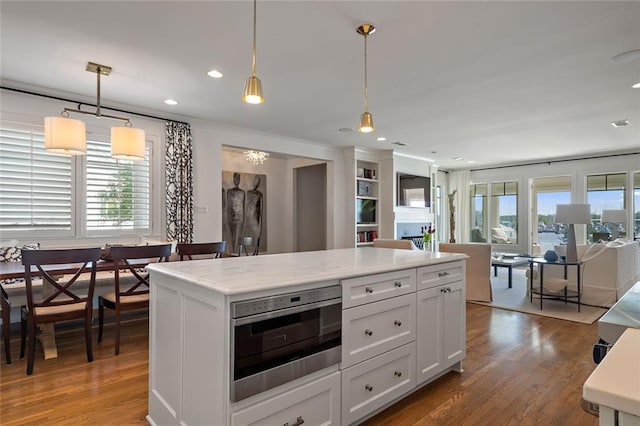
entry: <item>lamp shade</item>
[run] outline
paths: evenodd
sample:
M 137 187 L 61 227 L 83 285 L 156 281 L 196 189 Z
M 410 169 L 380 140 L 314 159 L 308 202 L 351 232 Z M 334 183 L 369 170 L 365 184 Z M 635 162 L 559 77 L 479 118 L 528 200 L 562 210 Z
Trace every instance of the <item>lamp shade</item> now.
M 555 222 L 565 224 L 590 224 L 591 222 L 590 204 L 558 204 L 556 207 L 556 211 Z
M 86 154 L 86 139 L 85 124 L 83 121 L 62 117 L 45 117 L 45 150 L 56 154 L 77 155 L 82 155 Z
M 374 131 L 375 128 L 374 128 L 372 116 L 369 112 L 365 112 L 361 115 L 360 124 L 357 130 L 363 133 L 368 133 Z
M 244 102 L 252 104 L 258 104 L 264 102 L 262 91 L 261 81 L 255 76 L 251 76 L 246 80 L 242 98 Z
M 143 130 L 130 127 L 111 127 L 111 155 L 113 158 L 127 160 L 132 160 L 136 161 L 145 159 L 145 133 Z
M 627 219 L 627 212 L 625 208 L 620 210 L 603 210 L 601 218 L 602 223 L 626 223 Z

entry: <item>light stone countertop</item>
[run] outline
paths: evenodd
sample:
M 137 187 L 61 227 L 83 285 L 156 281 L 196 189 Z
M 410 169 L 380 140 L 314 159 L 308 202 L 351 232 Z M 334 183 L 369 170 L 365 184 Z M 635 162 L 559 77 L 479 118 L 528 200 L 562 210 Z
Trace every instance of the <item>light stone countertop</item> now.
M 363 247 L 331 250 L 211 259 L 151 264 L 148 268 L 176 278 L 185 279 L 197 285 L 208 288 L 225 295 L 235 295 L 273 289 L 295 285 L 319 282 L 393 271 L 467 259 L 466 255 L 462 254 L 405 250 L 381 248 Z
M 583 397 L 588 401 L 623 412 L 640 417 L 640 329 L 629 328 L 622 335 L 610 351 L 583 385 Z

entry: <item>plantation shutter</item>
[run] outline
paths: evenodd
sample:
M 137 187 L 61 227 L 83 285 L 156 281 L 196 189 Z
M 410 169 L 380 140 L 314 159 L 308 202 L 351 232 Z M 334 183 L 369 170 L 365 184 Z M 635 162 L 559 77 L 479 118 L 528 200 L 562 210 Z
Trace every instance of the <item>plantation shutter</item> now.
M 51 231 L 44 234 L 69 235 L 72 229 L 72 160 L 70 156 L 56 155 L 44 151 L 44 134 L 31 131 L 0 128 L 0 230 L 4 232 L 21 231 Z
M 110 142 L 87 141 L 86 170 L 86 226 L 88 233 L 105 230 L 134 230 L 140 233 L 149 233 L 151 226 L 151 181 L 150 158 L 150 145 L 147 144 L 144 161 L 117 160 L 110 157 Z

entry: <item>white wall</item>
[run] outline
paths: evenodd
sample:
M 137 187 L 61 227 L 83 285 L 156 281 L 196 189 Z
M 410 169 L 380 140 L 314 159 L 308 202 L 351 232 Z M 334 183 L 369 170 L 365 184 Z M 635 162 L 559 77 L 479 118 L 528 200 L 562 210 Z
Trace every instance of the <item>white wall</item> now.
M 511 251 L 529 252 L 531 245 L 531 208 L 532 204 L 531 187 L 531 182 L 534 177 L 571 176 L 572 190 L 571 199 L 572 203 L 586 203 L 586 176 L 591 174 L 625 172 L 627 173 L 627 188 L 632 188 L 632 173 L 640 171 L 640 154 L 630 155 L 581 160 L 563 161 L 524 166 L 507 167 L 484 170 L 472 170 L 470 175 L 471 183 L 518 181 L 518 239 L 519 243 Z M 586 242 L 584 229 L 576 230 L 576 236 L 578 244 Z M 629 209 L 633 206 L 632 191 L 626 190 L 626 205 Z M 534 222 L 537 226 L 537 217 Z

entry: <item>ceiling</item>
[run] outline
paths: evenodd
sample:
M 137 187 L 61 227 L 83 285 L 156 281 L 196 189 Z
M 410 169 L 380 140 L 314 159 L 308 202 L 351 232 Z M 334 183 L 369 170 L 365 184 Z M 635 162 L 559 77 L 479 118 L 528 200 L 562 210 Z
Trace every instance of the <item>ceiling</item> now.
M 443 169 L 473 168 L 640 150 L 640 90 L 630 86 L 640 81 L 640 60 L 621 64 L 611 60 L 616 54 L 640 48 L 640 2 L 588 1 L 550 2 L 408 1 L 257 1 L 257 75 L 262 81 L 266 102 L 260 105 L 244 105 L 240 99 L 244 81 L 251 73 L 252 1 L 43 1 L 1 1 L 1 67 L 2 85 L 45 92 L 60 91 L 95 99 L 95 77 L 84 70 L 88 61 L 112 66 L 112 74 L 102 79 L 102 104 L 128 104 L 133 109 L 202 120 L 333 146 L 358 146 L 396 150 L 409 155 L 431 158 Z M 372 22 L 378 30 L 368 41 L 369 106 L 377 129 L 374 133 L 340 132 L 339 128 L 356 128 L 363 109 L 363 39 L 354 29 L 363 22 Z M 214 67 L 222 71 L 225 77 L 216 81 L 205 74 Z M 615 129 L 609 122 L 629 118 L 631 125 Z M 172 108 L 162 102 L 171 97 L 180 103 Z M 401 147 L 391 144 L 396 140 L 408 145 Z

